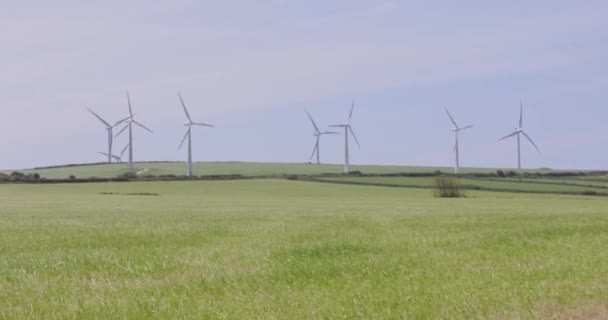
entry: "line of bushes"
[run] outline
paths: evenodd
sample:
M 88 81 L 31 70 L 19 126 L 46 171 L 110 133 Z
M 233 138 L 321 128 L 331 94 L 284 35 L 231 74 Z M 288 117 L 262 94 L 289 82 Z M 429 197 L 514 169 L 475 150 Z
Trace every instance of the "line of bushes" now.
M 354 171 L 348 174 L 338 173 L 325 173 L 318 175 L 306 175 L 292 174 L 274 175 L 246 176 L 239 174 L 217 175 L 209 175 L 189 177 L 182 175 L 145 175 L 139 176 L 133 172 L 126 172 L 116 177 L 110 178 L 100 178 L 96 177 L 82 178 L 78 178 L 71 174 L 68 178 L 54 179 L 50 179 L 42 177 L 37 173 L 31 173 L 27 174 L 20 172 L 13 172 L 9 175 L 0 173 L 0 183 L 81 183 L 104 182 L 152 181 L 173 181 L 196 180 L 224 180 L 247 179 L 274 178 L 285 178 L 291 180 L 296 180 L 301 179 L 305 180 L 317 177 L 342 177 L 346 176 L 359 177 L 423 177 L 454 176 L 450 173 L 445 173 L 439 170 L 429 172 L 408 172 L 377 174 L 368 174 L 358 171 Z M 487 179 L 508 178 L 547 178 L 591 176 L 603 176 L 608 174 L 608 171 L 577 172 L 573 171 L 527 172 L 520 173 L 512 170 L 508 171 L 498 170 L 496 172 L 478 173 L 469 173 L 459 174 L 458 177 L 469 178 L 483 178 Z M 65 165 L 61 167 L 78 166 L 82 166 L 78 164 L 72 165 Z
M 168 181 L 211 180 L 236 180 L 258 178 L 264 178 L 262 177 L 249 177 L 237 174 L 223 175 L 193 176 L 193 177 L 173 175 L 165 175 L 153 176 L 155 175 L 138 176 L 134 173 L 128 172 L 112 178 L 102 178 L 96 177 L 78 178 L 71 174 L 68 178 L 50 179 L 42 177 L 37 173 L 25 174 L 21 172 L 14 172 L 9 175 L 1 174 L 0 177 L 0 183 L 19 183 L 42 184 L 65 183 L 90 183 L 113 182 L 147 181 Z
M 6 174 L 0 174 L 0 182 L 34 182 L 43 179 L 38 173 L 31 173 L 27 174 L 20 172 L 15 171 L 8 175 Z
M 517 172 L 513 170 L 503 171 L 505 170 L 498 170 L 494 172 L 461 173 L 456 176 L 467 178 L 467 177 L 476 178 L 514 178 L 518 177 L 531 178 L 544 178 L 569 177 L 592 176 L 607 175 L 608 171 L 595 171 L 591 172 L 571 171 L 527 172 Z M 329 177 L 342 177 L 346 175 L 348 176 L 367 177 L 426 177 L 449 176 L 454 174 L 437 170 L 430 172 L 406 172 L 377 174 L 366 174 L 359 171 L 355 171 L 348 174 L 338 173 L 324 173 L 320 176 Z

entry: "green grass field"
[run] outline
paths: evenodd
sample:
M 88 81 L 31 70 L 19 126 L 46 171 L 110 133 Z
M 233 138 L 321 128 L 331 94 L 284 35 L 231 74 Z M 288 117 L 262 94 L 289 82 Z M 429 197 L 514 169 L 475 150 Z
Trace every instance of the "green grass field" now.
M 477 189 L 487 191 L 510 192 L 537 193 L 574 194 L 582 194 L 586 192 L 593 192 L 599 195 L 608 196 L 608 189 L 605 183 L 599 182 L 590 182 L 577 179 L 519 179 L 497 178 L 488 179 L 486 178 L 460 178 L 459 181 L 462 187 L 469 189 Z M 329 182 L 384 186 L 397 186 L 415 188 L 431 188 L 433 185 L 433 177 L 362 177 L 351 176 L 353 177 L 315 177 L 316 180 Z
M 290 163 L 262 163 L 240 162 L 195 162 L 194 167 L 194 175 L 219 175 L 238 174 L 246 176 L 264 176 L 293 174 L 308 175 L 317 175 L 325 173 L 343 173 L 343 165 L 318 165 Z M 127 165 L 123 164 L 103 164 L 39 169 L 19 170 L 28 173 L 38 172 L 42 177 L 53 179 L 67 178 L 71 175 L 81 178 L 97 177 L 102 178 L 112 178 L 127 172 Z M 408 167 L 404 166 L 354 165 L 350 169 L 369 174 L 385 174 L 405 172 L 431 172 L 438 170 L 445 172 L 452 172 L 453 168 L 435 167 Z M 135 163 L 135 171 L 141 171 L 146 170 L 145 174 L 152 175 L 186 175 L 186 163 L 176 163 L 160 162 L 158 163 Z M 494 173 L 497 169 L 485 168 L 462 168 L 461 173 Z M 544 169 L 522 170 L 522 172 L 547 172 L 552 170 Z
M 435 199 L 429 189 L 388 188 L 267 179 L 236 181 L 150 182 L 38 185 L 0 185 L 0 319 L 336 319 L 410 318 L 417 319 L 605 319 L 608 315 L 608 199 L 601 197 L 469 191 L 467 199 Z

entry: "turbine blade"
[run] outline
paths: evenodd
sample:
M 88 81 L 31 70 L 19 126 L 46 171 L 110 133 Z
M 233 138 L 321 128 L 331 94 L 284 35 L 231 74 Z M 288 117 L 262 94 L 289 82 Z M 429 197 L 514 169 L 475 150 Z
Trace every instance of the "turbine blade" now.
M 178 148 L 179 151 L 181 149 L 183 145 L 186 140 L 186 139 L 190 133 L 190 130 L 192 129 L 188 129 L 185 134 Z
M 347 125 L 342 124 L 339 124 L 335 125 L 329 125 L 329 127 L 339 127 L 343 128 L 349 126 Z
M 185 113 L 187 117 L 189 122 L 192 122 L 190 115 L 187 109 L 180 93 L 178 91 L 178 95 L 183 108 Z
M 134 123 L 139 126 L 148 131 L 151 133 L 153 133 L 152 130 L 151 130 L 142 124 L 134 120 L 133 123 Z
M 129 126 L 129 124 L 128 124 L 120 130 L 115 136 L 116 137 L 117 137 L 126 130 Z
M 97 153 L 103 155 L 107 157 L 108 155 L 108 154 L 103 152 L 99 152 Z
M 319 133 L 324 135 L 327 134 L 333 135 L 336 134 L 340 134 L 339 132 L 329 131 L 326 131 Z
M 129 117 L 125 117 L 125 118 L 118 121 L 114 123 L 115 124 L 111 127 L 113 128 L 121 124 L 131 118 Z
M 197 123 L 193 122 L 190 124 L 194 125 L 208 127 L 213 127 L 214 129 L 214 126 L 209 124 L 201 123 Z
M 448 116 L 455 127 L 456 128 L 458 128 L 458 126 L 456 122 L 450 113 L 447 108 L 444 108 Z
M 464 130 L 474 127 L 473 125 L 469 125 L 462 128 L 459 128 L 459 130 Z
M 314 148 L 312 153 L 309 159 L 309 160 L 313 160 L 312 159 L 315 155 L 318 149 L 319 145 L 319 141 L 317 139 L 317 141 Z
M 130 117 L 132 118 L 133 116 L 132 108 L 130 98 L 129 92 L 127 91 L 128 104 Z
M 107 127 L 111 127 L 111 125 L 106 121 L 102 118 L 96 113 L 87 107 L 84 107 L 92 114 Z
M 360 144 L 352 128 L 353 127 L 348 126 L 348 129 L 352 135 L 356 142 L 359 148 L 360 148 Z
M 522 133 L 527 139 L 536 149 L 539 153 L 540 151 L 540 150 L 533 140 L 523 131 L 521 131 Z
M 122 157 L 129 147 L 131 145 L 127 144 L 122 150 L 120 156 L 121 157 Z
M 352 117 L 354 109 L 355 103 L 354 99 L 353 99 L 350 112 L 349 115 L 349 124 L 350 124 Z
M 520 101 L 520 115 L 519 124 L 519 128 L 523 128 L 523 103 L 524 102 Z
M 321 132 L 320 131 L 318 127 L 310 114 L 306 109 L 305 111 L 313 125 L 314 128 L 316 132 L 317 133 Z
M 517 135 L 518 132 L 516 132 L 518 131 L 514 132 L 498 140 L 499 141 L 501 141 L 511 137 Z

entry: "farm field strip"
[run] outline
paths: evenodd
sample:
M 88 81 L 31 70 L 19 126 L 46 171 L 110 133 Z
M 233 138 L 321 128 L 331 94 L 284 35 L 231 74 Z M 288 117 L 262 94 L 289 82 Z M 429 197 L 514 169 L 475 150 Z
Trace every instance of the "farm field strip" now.
M 319 165 L 291 163 L 258 163 L 236 162 L 194 162 L 193 167 L 196 175 L 223 175 L 238 174 L 246 176 L 265 176 L 294 174 L 301 175 L 320 175 L 328 173 L 339 174 L 343 172 L 343 166 L 339 164 L 331 165 Z M 128 172 L 126 164 L 103 164 L 68 166 L 53 168 L 48 168 L 21 170 L 25 173 L 38 173 L 43 177 L 51 179 L 64 179 L 72 175 L 81 178 L 95 177 L 100 178 L 113 178 Z M 377 165 L 353 165 L 350 170 L 358 171 L 368 174 L 390 174 L 403 172 L 412 173 L 431 173 L 435 171 L 452 172 L 452 168 L 440 167 L 385 166 Z M 147 169 L 146 174 L 151 175 L 184 175 L 186 171 L 186 163 L 176 162 L 150 162 L 148 163 L 135 163 L 135 171 L 139 172 Z M 462 168 L 462 173 L 495 173 L 497 169 L 483 168 Z M 521 171 L 531 173 L 552 171 L 547 169 L 533 169 Z
M 131 319 L 174 318 L 434 318 L 457 319 L 480 318 L 549 318 L 567 314 L 579 319 L 604 312 L 608 298 L 608 255 L 604 247 L 608 240 L 608 199 L 599 197 L 474 191 L 463 199 L 436 199 L 425 189 L 369 187 L 277 179 L 256 180 L 104 183 L 36 185 L 0 184 L 0 318 L 127 318 Z
M 556 183 L 551 181 L 538 179 L 523 180 L 507 179 L 459 178 L 461 186 L 467 189 L 479 189 L 488 191 L 507 192 L 523 192 L 546 193 L 562 193 L 581 194 L 585 192 L 594 192 L 600 195 L 608 195 L 608 190 L 598 186 L 589 186 L 577 183 Z M 339 183 L 347 183 L 382 186 L 399 186 L 409 188 L 431 188 L 433 184 L 433 177 L 354 177 L 315 177 L 314 180 L 319 181 Z

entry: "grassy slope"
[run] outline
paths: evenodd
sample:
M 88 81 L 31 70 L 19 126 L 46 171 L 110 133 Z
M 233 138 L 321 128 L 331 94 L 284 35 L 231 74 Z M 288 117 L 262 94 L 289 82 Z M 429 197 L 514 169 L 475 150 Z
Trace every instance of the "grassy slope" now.
M 593 191 L 599 194 L 604 194 L 608 195 L 608 191 L 599 182 L 592 185 L 589 183 L 574 179 L 563 179 L 554 181 L 551 179 L 529 179 L 525 180 L 505 179 L 478 179 L 460 178 L 460 184 L 469 188 L 473 188 L 478 187 L 482 190 L 495 190 L 515 192 L 567 193 L 581 193 L 587 191 Z M 433 177 L 318 177 L 317 179 L 324 181 L 382 185 L 429 188 L 433 185 Z
M 521 178 L 506 178 L 501 180 L 509 181 L 529 183 L 541 183 L 552 184 L 575 185 L 598 188 L 608 188 L 608 180 L 599 175 L 590 177 L 589 176 L 581 177 L 555 178 L 545 178 L 541 179 L 535 178 L 531 179 Z
M 210 162 L 202 163 L 194 163 L 194 172 L 198 175 L 237 174 L 251 176 L 270 175 L 303 174 L 343 173 L 343 165 L 318 165 L 290 163 L 251 163 L 229 162 Z M 27 173 L 37 172 L 42 176 L 48 178 L 66 178 L 71 175 L 81 178 L 95 177 L 106 178 L 114 177 L 126 172 L 126 164 L 94 165 L 33 170 L 23 170 Z M 445 172 L 451 172 L 452 168 L 422 167 L 388 166 L 361 166 L 353 165 L 350 170 L 358 170 L 368 174 L 380 174 L 406 172 L 432 172 L 436 170 L 441 170 Z M 168 174 L 185 175 L 186 167 L 184 163 L 136 163 L 134 168 L 138 171 L 148 169 L 148 174 L 157 175 L 164 175 Z M 497 169 L 482 169 L 471 168 L 460 170 L 464 173 L 471 172 L 495 172 Z M 544 172 L 549 170 L 530 170 L 530 172 L 540 171 Z
M 0 318 L 128 318 L 133 319 L 168 318 L 404 318 L 532 318 L 567 313 L 585 319 L 587 310 L 604 310 L 608 296 L 608 254 L 604 247 L 608 240 L 607 200 L 600 198 L 472 192 L 469 199 L 432 199 L 429 190 L 367 187 L 272 180 L 248 181 L 57 185 L 0 185 Z M 159 193 L 159 197 L 143 196 L 99 195 L 100 192 Z

